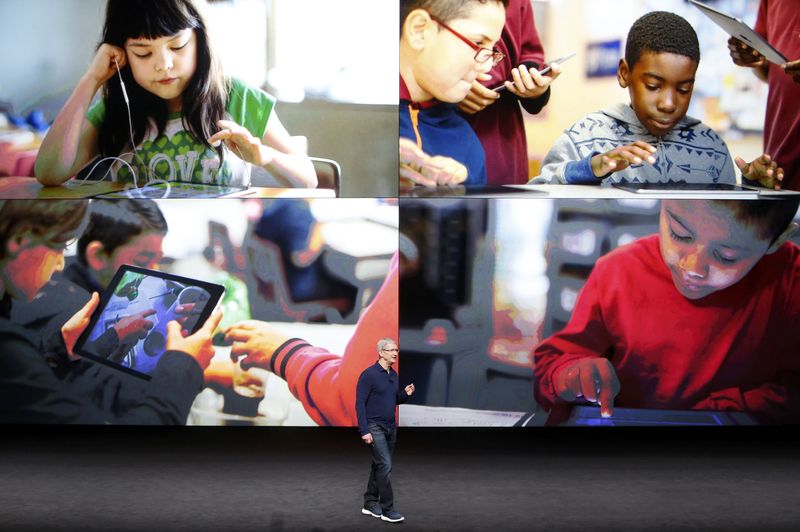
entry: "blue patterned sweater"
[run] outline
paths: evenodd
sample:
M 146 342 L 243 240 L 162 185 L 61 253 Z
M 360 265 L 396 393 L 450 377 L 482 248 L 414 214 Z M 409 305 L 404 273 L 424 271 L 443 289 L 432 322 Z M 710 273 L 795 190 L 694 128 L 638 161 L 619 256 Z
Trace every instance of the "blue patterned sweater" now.
M 544 159 L 540 176 L 531 182 L 538 183 L 612 184 L 622 182 L 645 182 L 736 183 L 736 177 L 733 161 L 725 143 L 715 132 L 696 119 L 686 116 L 665 136 L 657 137 L 649 133 L 628 104 L 621 103 L 606 109 L 589 114 L 564 131 Z M 607 152 L 619 146 L 631 144 L 638 140 L 642 140 L 657 148 L 655 165 L 645 162 L 611 174 L 603 178 L 595 177 L 591 169 L 590 160 L 593 155 Z

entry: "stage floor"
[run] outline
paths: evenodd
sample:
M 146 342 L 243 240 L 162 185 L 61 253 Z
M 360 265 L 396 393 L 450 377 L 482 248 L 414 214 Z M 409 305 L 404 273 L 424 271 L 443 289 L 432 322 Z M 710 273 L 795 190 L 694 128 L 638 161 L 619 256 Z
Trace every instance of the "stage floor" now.
M 713 428 L 709 430 L 545 429 L 484 430 L 400 429 L 393 478 L 397 508 L 408 519 L 398 526 L 360 514 L 361 497 L 369 470 L 370 456 L 354 429 L 276 428 L 204 428 L 160 429 L 101 427 L 7 427 L 0 449 L 0 527 L 4 531 L 43 530 L 134 530 L 138 531 L 255 530 L 281 531 L 374 530 L 386 527 L 425 531 L 545 530 L 550 531 L 697 530 L 746 531 L 798 530 L 800 526 L 798 438 L 788 428 L 752 427 Z

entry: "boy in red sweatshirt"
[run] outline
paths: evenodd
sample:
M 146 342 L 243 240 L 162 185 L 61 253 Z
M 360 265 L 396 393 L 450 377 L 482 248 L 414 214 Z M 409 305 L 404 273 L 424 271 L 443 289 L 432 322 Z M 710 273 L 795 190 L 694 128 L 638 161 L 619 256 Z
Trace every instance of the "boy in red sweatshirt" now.
M 747 411 L 763 422 L 798 422 L 800 413 L 800 247 L 787 241 L 796 227 L 792 222 L 800 200 L 768 201 L 663 200 L 661 207 L 659 234 L 637 240 L 599 259 L 580 295 L 568 326 L 535 347 L 535 396 L 540 405 L 550 410 L 582 399 L 599 405 L 602 415 L 611 416 L 614 407 Z

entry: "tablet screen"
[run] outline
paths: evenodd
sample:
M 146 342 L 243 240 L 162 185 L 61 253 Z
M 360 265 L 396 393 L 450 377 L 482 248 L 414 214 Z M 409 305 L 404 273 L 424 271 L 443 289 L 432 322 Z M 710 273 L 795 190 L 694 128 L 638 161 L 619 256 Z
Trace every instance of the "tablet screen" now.
M 216 306 L 224 290 L 222 286 L 151 270 L 125 265 L 117 272 L 105 292 L 88 326 L 77 342 L 75 352 L 82 356 L 111 366 L 149 380 L 166 348 L 167 324 L 176 319 L 190 335 L 201 327 Z

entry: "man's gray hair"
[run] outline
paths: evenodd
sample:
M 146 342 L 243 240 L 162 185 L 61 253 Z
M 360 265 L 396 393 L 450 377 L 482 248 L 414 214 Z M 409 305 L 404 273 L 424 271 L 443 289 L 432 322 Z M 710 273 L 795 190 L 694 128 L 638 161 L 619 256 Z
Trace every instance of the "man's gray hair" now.
M 383 338 L 378 341 L 377 346 L 377 351 L 379 352 L 383 350 L 387 345 L 391 344 L 396 346 L 398 344 L 397 343 L 394 339 L 386 337 L 388 338 Z

